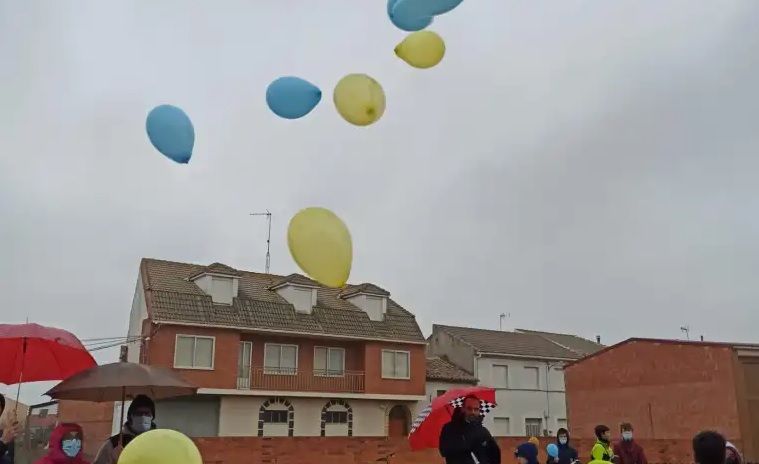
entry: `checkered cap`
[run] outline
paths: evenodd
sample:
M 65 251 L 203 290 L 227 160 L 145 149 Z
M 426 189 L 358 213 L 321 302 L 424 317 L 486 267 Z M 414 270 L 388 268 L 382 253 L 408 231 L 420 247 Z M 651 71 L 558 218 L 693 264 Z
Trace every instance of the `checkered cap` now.
M 430 413 L 432 409 L 431 403 L 420 412 L 413 422 L 411 427 L 410 434 L 413 434 L 424 421 Z M 484 400 L 480 400 L 480 415 L 485 416 L 496 407 L 496 404 Z M 458 397 L 449 403 L 455 408 L 459 408 L 463 407 L 465 397 Z

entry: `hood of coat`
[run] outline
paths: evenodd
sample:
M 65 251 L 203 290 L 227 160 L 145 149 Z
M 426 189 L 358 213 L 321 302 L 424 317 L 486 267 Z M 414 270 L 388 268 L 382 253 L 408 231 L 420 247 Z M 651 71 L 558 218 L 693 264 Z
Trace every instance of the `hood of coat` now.
M 72 434 L 84 443 L 82 427 L 77 424 L 67 423 L 60 423 L 51 433 L 48 446 L 48 452 L 43 462 L 55 464 L 77 464 L 84 463 L 83 456 L 83 445 L 76 456 L 72 458 L 67 456 L 63 451 L 62 446 L 62 442 L 65 436 Z

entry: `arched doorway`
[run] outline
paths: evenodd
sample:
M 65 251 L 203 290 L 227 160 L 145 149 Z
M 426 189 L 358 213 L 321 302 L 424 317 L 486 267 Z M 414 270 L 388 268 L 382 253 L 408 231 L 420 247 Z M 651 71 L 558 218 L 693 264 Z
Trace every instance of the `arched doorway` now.
M 388 437 L 405 437 L 409 434 L 410 416 L 410 411 L 405 405 L 396 405 L 390 409 L 388 417 Z

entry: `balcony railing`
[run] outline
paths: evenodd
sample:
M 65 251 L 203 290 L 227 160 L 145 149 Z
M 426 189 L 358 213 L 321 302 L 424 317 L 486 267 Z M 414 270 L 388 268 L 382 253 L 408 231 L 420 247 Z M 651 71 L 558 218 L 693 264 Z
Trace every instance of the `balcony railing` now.
M 275 368 L 253 367 L 238 369 L 237 389 L 246 389 L 280 391 L 310 391 L 332 393 L 363 393 L 365 388 L 364 381 L 365 377 L 364 372 L 354 371 L 320 371 L 285 368 Z

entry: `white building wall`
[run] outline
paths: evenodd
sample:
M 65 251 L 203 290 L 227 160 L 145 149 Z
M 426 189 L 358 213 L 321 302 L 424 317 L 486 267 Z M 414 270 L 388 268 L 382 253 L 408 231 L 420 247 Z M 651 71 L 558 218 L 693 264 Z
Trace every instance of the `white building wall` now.
M 142 335 L 142 323 L 148 317 L 145 299 L 145 294 L 140 272 L 138 277 L 131 310 L 130 315 L 128 332 L 127 337 L 138 337 Z M 140 355 L 141 341 L 139 339 L 135 342 L 128 344 L 128 351 L 127 360 L 130 362 L 139 362 Z
M 261 406 L 269 397 L 243 396 L 222 396 L 219 415 L 219 436 L 257 436 L 259 411 Z M 352 429 L 354 437 L 379 437 L 387 435 L 387 416 L 391 408 L 397 404 L 406 404 L 413 415 L 417 408 L 416 403 L 379 400 L 369 400 L 347 399 L 352 411 L 353 424 Z M 304 398 L 288 397 L 284 398 L 292 404 L 294 412 L 293 436 L 321 436 L 321 411 L 331 398 Z M 264 436 L 287 436 L 287 426 L 280 424 L 264 426 Z M 325 431 L 327 436 L 347 436 L 347 425 L 327 426 Z M 281 410 L 281 405 L 272 405 Z
M 550 372 L 547 378 L 549 364 L 545 361 L 539 360 L 482 357 L 477 359 L 476 372 L 480 385 L 495 387 L 498 406 L 486 419 L 484 423 L 494 435 L 525 436 L 525 419 L 541 419 L 543 428 L 549 435 L 553 435 L 559 427 L 566 425 L 566 409 L 563 372 L 559 363 L 550 361 Z M 526 368 L 538 368 L 538 390 L 532 382 L 534 372 Z M 508 382 L 503 381 L 503 365 L 508 371 Z

